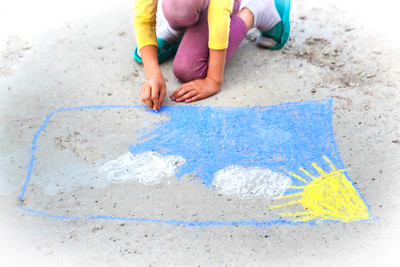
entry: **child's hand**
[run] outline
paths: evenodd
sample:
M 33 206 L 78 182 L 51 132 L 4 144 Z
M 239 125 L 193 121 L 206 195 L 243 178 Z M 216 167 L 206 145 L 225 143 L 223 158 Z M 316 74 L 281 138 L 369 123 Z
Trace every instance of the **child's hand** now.
M 202 99 L 206 98 L 217 93 L 219 91 L 221 84 L 220 82 L 217 82 L 207 77 L 204 79 L 200 79 L 192 81 L 188 83 L 182 84 L 178 89 L 174 91 L 170 97 L 173 101 L 180 102 L 185 101 L 183 102 L 190 103 Z
M 157 47 L 154 45 L 149 45 L 141 48 L 140 51 L 144 66 L 146 75 L 146 81 L 141 89 L 141 99 L 147 105 L 154 110 L 159 110 L 164 100 L 166 93 L 166 86 L 164 78 L 162 74 L 158 63 L 157 54 Z
M 150 75 L 142 87 L 141 92 L 141 100 L 147 105 L 154 110 L 159 110 L 163 102 L 166 95 L 166 86 L 164 78 L 161 73 L 151 76 Z

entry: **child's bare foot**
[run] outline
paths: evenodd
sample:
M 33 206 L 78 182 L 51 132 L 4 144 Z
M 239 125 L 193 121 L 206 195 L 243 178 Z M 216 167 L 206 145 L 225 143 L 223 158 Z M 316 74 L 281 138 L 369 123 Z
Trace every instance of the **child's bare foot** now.
M 260 36 L 256 43 L 263 48 L 267 48 L 275 46 L 280 40 L 282 33 L 282 24 L 280 16 L 275 6 L 274 0 L 251 0 L 243 7 L 250 10 L 254 16 L 254 20 L 253 27 L 257 28 L 261 32 L 272 32 L 272 35 L 264 36 Z

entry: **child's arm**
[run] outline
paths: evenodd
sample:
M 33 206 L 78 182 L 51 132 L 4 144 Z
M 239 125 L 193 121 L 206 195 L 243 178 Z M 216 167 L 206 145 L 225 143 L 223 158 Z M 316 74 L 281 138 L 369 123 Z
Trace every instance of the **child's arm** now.
M 157 56 L 157 47 L 153 45 L 148 45 L 141 48 L 140 51 L 143 62 L 144 67 L 146 76 L 146 81 L 143 85 L 141 89 L 141 100 L 154 110 L 159 110 L 164 100 L 166 93 L 166 86 L 165 81 L 160 69 Z
M 157 54 L 156 27 L 156 15 L 158 0 L 135 0 L 135 16 L 134 20 L 135 28 L 135 32 L 139 50 L 142 58 L 146 76 L 146 80 L 141 89 L 141 98 L 151 109 L 158 110 L 162 104 L 166 93 L 166 84 L 158 63 Z
M 218 50 L 210 49 L 209 69 L 208 70 L 206 79 L 200 79 L 192 81 L 188 83 L 183 84 L 175 90 L 171 96 L 171 100 L 179 102 L 184 101 L 188 103 L 208 97 L 217 93 L 222 85 L 226 54 L 226 49 L 222 50 Z

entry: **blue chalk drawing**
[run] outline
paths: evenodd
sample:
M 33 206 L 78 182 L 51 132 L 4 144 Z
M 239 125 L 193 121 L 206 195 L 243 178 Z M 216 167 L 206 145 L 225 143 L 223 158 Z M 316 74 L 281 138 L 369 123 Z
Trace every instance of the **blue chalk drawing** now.
M 151 112 L 155 116 L 169 116 L 169 120 L 157 124 L 153 127 L 140 130 L 142 137 L 136 145 L 130 145 L 129 149 L 133 155 L 150 150 L 156 151 L 164 155 L 177 155 L 186 158 L 186 162 L 179 170 L 176 176 L 180 177 L 185 174 L 191 174 L 195 175 L 204 182 L 205 186 L 211 186 L 215 172 L 233 164 L 248 167 L 253 166 L 264 167 L 276 172 L 288 173 L 297 170 L 303 166 L 310 166 L 316 162 L 324 169 L 329 169 L 329 164 L 322 160 L 324 156 L 330 158 L 332 164 L 345 172 L 334 140 L 332 124 L 332 99 L 326 100 L 288 103 L 273 106 L 261 107 L 242 107 L 238 108 L 228 107 L 180 106 L 163 106 L 159 114 Z M 27 208 L 22 206 L 18 207 L 25 211 L 48 217 L 64 219 L 102 219 L 136 221 L 194 226 L 223 225 L 253 225 L 294 224 L 306 223 L 290 220 L 251 221 L 183 221 L 96 215 L 81 217 L 54 215 L 44 212 Z M 29 183 L 34 165 L 38 137 L 48 124 L 51 117 L 56 113 L 77 110 L 100 109 L 135 109 L 143 106 L 103 105 L 69 108 L 63 108 L 52 111 L 34 136 L 32 145 L 31 156 L 26 180 L 18 200 L 22 202 Z M 298 189 L 293 188 L 287 190 L 285 195 L 296 193 Z M 293 185 L 302 185 L 299 180 L 293 179 Z M 307 223 L 314 224 L 317 220 L 309 220 Z M 310 170 L 311 174 L 317 176 L 317 172 Z M 323 222 L 336 222 L 336 220 L 326 220 Z M 351 182 L 346 173 L 346 178 Z M 362 197 L 357 188 L 358 194 Z
M 290 170 L 296 170 L 302 166 L 310 166 L 317 159 L 322 159 L 324 154 L 333 159 L 336 166 L 342 169 L 342 163 L 337 155 L 335 142 L 332 134 L 331 115 L 331 100 L 282 104 L 277 106 L 240 108 L 188 106 L 165 107 L 163 113 L 171 118 L 167 121 L 157 124 L 154 128 L 144 129 L 142 140 L 150 140 L 130 146 L 129 149 L 133 155 L 150 150 L 158 152 L 164 155 L 178 155 L 188 160 L 177 174 L 178 178 L 184 174 L 195 174 L 208 186 L 212 184 L 213 177 L 216 171 L 233 164 L 246 167 L 255 166 L 263 167 L 279 172 Z M 322 166 L 326 168 L 326 163 L 321 162 Z

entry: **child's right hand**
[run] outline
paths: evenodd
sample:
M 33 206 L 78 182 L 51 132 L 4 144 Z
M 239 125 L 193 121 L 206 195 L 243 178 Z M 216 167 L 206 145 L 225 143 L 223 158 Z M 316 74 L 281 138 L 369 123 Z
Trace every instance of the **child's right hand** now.
M 147 105 L 154 110 L 159 110 L 163 102 L 166 95 L 166 84 L 164 78 L 161 73 L 157 74 L 156 74 L 152 76 L 149 76 L 144 84 L 141 89 L 141 100 Z

